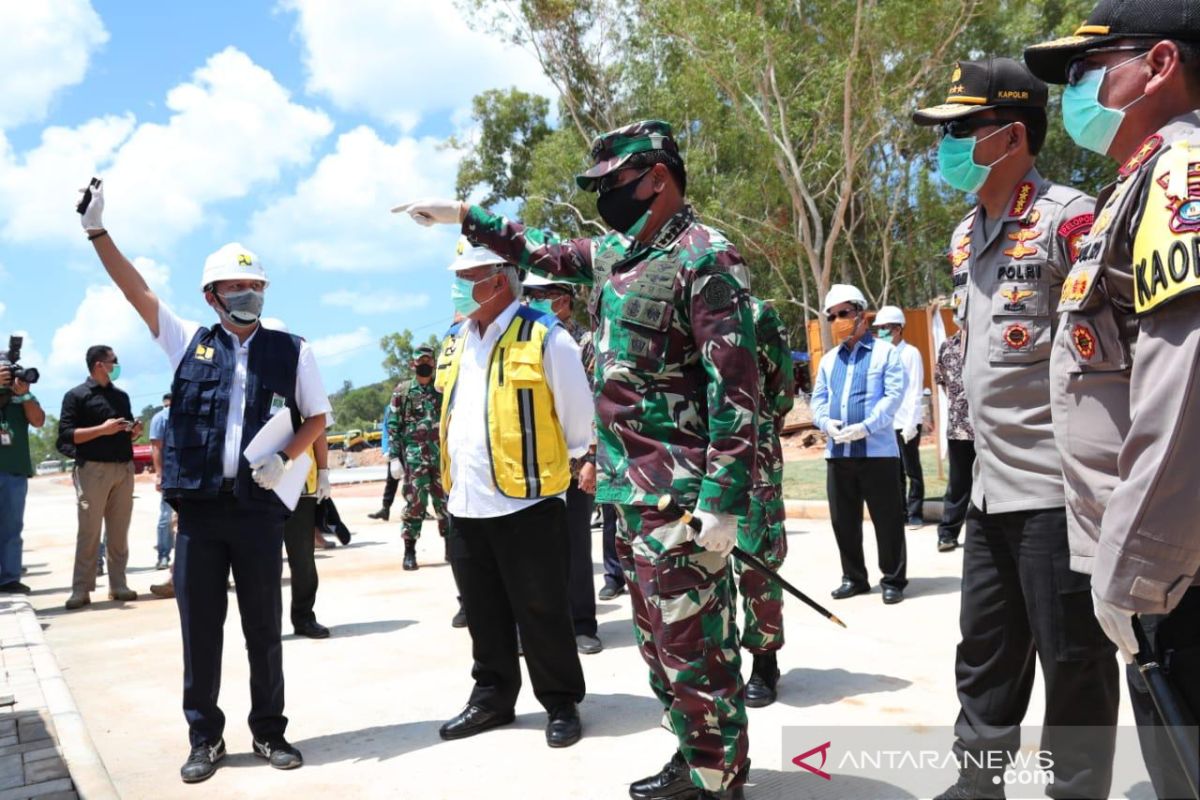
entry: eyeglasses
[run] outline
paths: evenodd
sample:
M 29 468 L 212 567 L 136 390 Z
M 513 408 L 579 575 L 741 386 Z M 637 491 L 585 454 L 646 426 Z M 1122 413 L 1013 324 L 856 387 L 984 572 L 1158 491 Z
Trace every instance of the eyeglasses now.
M 1067 72 L 1067 85 L 1076 86 L 1090 70 L 1100 68 L 1091 61 L 1095 56 L 1109 53 L 1126 52 L 1135 52 L 1140 55 L 1136 56 L 1109 68 L 1110 72 L 1127 64 L 1137 60 L 1137 58 L 1149 52 L 1151 48 L 1141 45 L 1122 45 L 1118 46 L 1103 47 L 1090 50 L 1073 59 L 1068 63 Z
M 949 136 L 955 138 L 967 138 L 978 130 L 989 127 L 1013 124 L 1020 121 L 1012 118 L 985 118 L 969 117 L 949 121 L 938 125 L 939 133 L 942 138 Z
M 858 313 L 857 309 L 843 309 L 839 311 L 827 313 L 826 318 L 828 322 L 832 322 L 836 319 L 844 319 L 850 317 L 856 316 Z
M 654 168 L 649 167 L 633 178 L 625 181 L 618 181 L 624 170 L 618 170 L 603 177 L 597 183 L 597 187 L 599 194 L 603 194 L 626 185 L 636 182 L 640 180 Z

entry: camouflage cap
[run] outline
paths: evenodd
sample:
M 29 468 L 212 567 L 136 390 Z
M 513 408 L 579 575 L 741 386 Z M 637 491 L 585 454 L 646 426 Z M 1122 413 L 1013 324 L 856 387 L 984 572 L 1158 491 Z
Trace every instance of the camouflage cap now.
M 577 185 L 584 191 L 597 191 L 599 179 L 619 169 L 635 154 L 660 150 L 678 154 L 678 147 L 673 137 L 671 125 L 663 120 L 643 120 L 609 132 L 597 137 L 592 144 L 591 157 L 595 165 L 581 175 L 576 176 Z
M 422 357 L 434 357 L 435 353 L 433 347 L 429 345 L 421 345 L 415 348 L 414 347 L 412 358 L 416 360 Z

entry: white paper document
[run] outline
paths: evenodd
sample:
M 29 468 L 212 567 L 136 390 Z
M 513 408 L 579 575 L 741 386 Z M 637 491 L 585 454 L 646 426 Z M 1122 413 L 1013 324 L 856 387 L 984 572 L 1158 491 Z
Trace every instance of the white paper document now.
M 251 465 L 283 449 L 290 443 L 295 432 L 292 426 L 291 414 L 285 410 L 280 413 L 274 414 L 247 446 L 243 455 Z M 307 451 L 292 461 L 292 465 L 274 491 L 280 499 L 290 510 L 294 510 L 305 484 L 311 465 L 311 459 Z

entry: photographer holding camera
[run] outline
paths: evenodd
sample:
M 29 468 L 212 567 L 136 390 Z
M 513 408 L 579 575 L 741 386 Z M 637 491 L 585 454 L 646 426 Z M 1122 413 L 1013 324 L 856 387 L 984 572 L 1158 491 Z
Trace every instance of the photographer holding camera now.
M 0 352 L 0 593 L 29 594 L 30 588 L 19 581 L 22 570 L 22 540 L 23 518 L 29 478 L 34 474 L 29 445 L 29 426 L 40 428 L 45 422 L 45 412 L 30 391 L 30 383 L 37 380 L 37 370 L 23 370 L 17 364 L 21 341 L 19 337 L 11 337 L 7 358 Z
M 67 610 L 76 610 L 90 603 L 90 594 L 95 588 L 102 523 L 106 531 L 109 577 L 109 598 L 118 601 L 136 601 L 137 593 L 127 587 L 125 571 L 128 555 L 128 532 L 133 504 L 134 472 L 132 442 L 142 434 L 142 422 L 134 419 L 128 394 L 112 385 L 121 373 L 118 358 L 110 347 L 96 344 L 88 349 L 86 357 L 90 378 L 64 395 L 57 440 L 59 451 L 76 459 L 73 476 L 78 502 L 78 527 L 72 591 L 65 605 Z

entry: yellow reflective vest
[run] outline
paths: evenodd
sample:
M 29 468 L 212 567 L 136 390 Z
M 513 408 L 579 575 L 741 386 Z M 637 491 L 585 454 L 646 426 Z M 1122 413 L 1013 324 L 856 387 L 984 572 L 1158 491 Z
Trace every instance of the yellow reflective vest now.
M 521 305 L 509 325 L 494 347 L 489 359 L 486 404 L 488 449 L 496 488 L 504 495 L 511 498 L 532 499 L 555 496 L 566 491 L 570 482 L 569 456 L 564 434 L 544 371 L 543 355 L 547 337 L 558 320 Z M 453 456 L 447 442 L 449 425 L 456 403 L 456 390 L 465 333 L 461 323 L 450 330 L 443 342 L 434 383 L 443 394 L 440 427 L 442 485 L 448 494 L 451 488 L 451 463 Z

